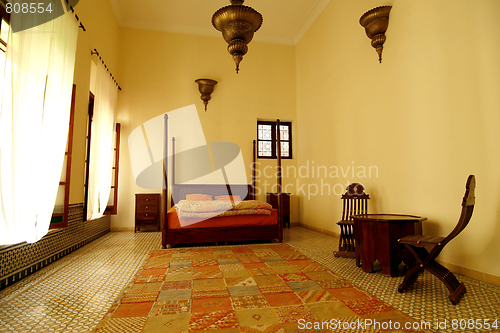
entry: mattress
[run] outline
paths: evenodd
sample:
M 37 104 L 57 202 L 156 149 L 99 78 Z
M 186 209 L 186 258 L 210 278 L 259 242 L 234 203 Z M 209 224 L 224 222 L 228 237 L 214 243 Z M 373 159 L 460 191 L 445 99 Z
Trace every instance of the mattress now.
M 219 227 L 255 226 L 270 225 L 276 225 L 278 221 L 278 214 L 276 209 L 272 209 L 271 215 L 244 215 L 220 217 L 213 217 L 205 220 L 195 219 L 183 219 L 184 228 L 183 226 L 182 228 L 176 210 L 173 206 L 167 213 L 168 225 L 168 229 L 204 228 Z

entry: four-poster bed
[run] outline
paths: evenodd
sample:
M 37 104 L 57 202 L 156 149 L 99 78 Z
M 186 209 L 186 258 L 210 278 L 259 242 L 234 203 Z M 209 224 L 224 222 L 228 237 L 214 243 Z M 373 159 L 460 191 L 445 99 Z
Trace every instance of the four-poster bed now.
M 281 206 L 281 200 L 278 200 L 278 209 L 273 209 L 266 203 L 256 201 L 256 178 L 255 174 L 256 158 L 256 143 L 254 139 L 253 144 L 252 184 L 229 184 L 226 177 L 226 184 L 175 184 L 175 138 L 172 138 L 172 148 L 171 161 L 172 173 L 169 178 L 168 169 L 168 117 L 166 113 L 164 123 L 164 129 L 163 174 L 164 184 L 161 201 L 161 213 L 162 248 L 179 244 L 186 244 L 237 241 L 277 240 L 282 241 L 283 236 Z M 250 206 L 260 213 L 248 215 L 241 215 L 221 217 L 217 216 L 195 220 L 179 216 L 179 203 L 186 204 L 185 200 L 196 206 L 211 205 L 219 203 L 206 203 L 195 201 L 206 198 L 210 200 L 229 200 L 234 208 Z M 278 193 L 281 193 L 282 186 L 281 171 L 281 152 L 278 148 L 277 167 L 277 179 Z M 280 135 L 277 135 L 277 146 L 280 147 Z M 263 207 L 270 210 L 263 213 Z M 171 203 L 171 208 L 169 208 L 169 198 Z M 224 212 L 224 216 L 231 212 Z M 239 199 L 243 200 L 239 205 Z

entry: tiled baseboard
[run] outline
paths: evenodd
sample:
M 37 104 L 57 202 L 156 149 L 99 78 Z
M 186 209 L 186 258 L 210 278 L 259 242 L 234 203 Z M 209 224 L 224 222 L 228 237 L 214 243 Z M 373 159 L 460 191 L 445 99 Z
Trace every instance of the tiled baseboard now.
M 305 224 L 301 222 L 298 222 L 298 225 L 302 227 L 320 232 L 333 236 L 337 237 L 341 236 L 338 233 L 328 230 L 312 226 Z
M 110 215 L 97 219 L 83 222 L 83 204 L 73 204 L 69 206 L 69 211 L 68 227 L 49 231 L 49 233 L 37 242 L 32 244 L 22 243 L 0 248 L 0 291 L 34 273 L 42 268 L 89 243 L 110 231 Z
M 498 286 L 500 286 L 500 277 L 493 275 L 473 270 L 456 265 L 446 263 L 438 260 L 438 262 L 447 268 L 453 273 L 459 274 L 479 281 L 484 282 Z M 339 237 L 339 234 L 325 229 L 319 228 L 299 222 L 297 223 L 302 227 L 320 232 L 337 237 Z
M 130 231 L 134 231 L 134 228 L 132 227 L 113 227 L 109 230 L 112 232 L 119 232 Z
M 446 263 L 438 260 L 439 263 L 450 270 L 451 272 L 469 277 L 470 278 L 491 284 L 495 285 L 500 286 L 500 277 L 493 275 L 481 272 L 455 265 Z

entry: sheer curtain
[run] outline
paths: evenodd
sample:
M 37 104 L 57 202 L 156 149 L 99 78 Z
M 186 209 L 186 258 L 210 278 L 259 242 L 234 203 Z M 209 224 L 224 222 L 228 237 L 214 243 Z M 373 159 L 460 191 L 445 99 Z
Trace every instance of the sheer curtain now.
M 0 244 L 12 244 L 25 241 L 31 243 L 37 241 L 47 233 L 58 189 L 66 145 L 68 129 L 78 26 L 73 16 L 67 13 L 58 18 L 32 28 L 14 33 L 10 30 L 6 55 L 5 72 L 2 82 L 0 113 Z M 11 21 L 25 18 L 21 15 L 13 15 Z
M 87 219 L 94 219 L 102 216 L 107 205 L 111 187 L 115 123 L 116 119 L 117 97 L 117 87 L 111 79 L 109 74 L 102 63 L 98 61 L 96 73 L 94 109 L 92 122 L 90 148 L 90 153 L 87 214 Z

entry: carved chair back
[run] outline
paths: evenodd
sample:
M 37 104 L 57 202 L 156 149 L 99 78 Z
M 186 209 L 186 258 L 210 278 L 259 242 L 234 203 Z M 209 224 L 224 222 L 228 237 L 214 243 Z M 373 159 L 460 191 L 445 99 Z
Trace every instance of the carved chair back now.
M 340 226 L 340 231 L 338 251 L 333 252 L 335 256 L 339 257 L 356 258 L 357 264 L 359 264 L 359 258 L 357 258 L 355 246 L 354 223 L 351 215 L 363 214 L 367 214 L 368 210 L 368 203 L 369 195 L 365 193 L 365 189 L 363 185 L 358 183 L 353 183 L 347 186 L 346 191 L 342 196 L 343 205 L 342 220 L 336 223 Z
M 347 186 L 346 191 L 341 198 L 343 201 L 343 208 L 342 221 L 352 221 L 352 215 L 367 214 L 368 210 L 368 203 L 369 195 L 365 193 L 365 189 L 363 185 L 359 183 L 353 183 Z
M 448 236 L 447 236 L 432 249 L 429 256 L 431 258 L 436 258 L 443 248 L 449 242 L 461 233 L 465 228 L 468 224 L 472 216 L 474 208 L 475 202 L 475 189 L 476 183 L 474 175 L 469 175 L 466 184 L 466 190 L 462 202 L 462 207 L 460 217 L 458 223 Z

